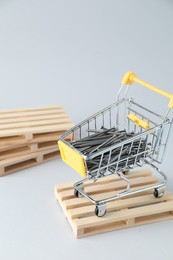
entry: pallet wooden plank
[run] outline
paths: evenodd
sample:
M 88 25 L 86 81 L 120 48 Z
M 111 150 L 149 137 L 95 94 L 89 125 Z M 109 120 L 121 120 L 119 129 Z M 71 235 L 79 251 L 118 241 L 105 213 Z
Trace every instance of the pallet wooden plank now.
M 149 203 L 151 204 L 155 204 L 156 203 L 156 199 L 153 195 L 154 194 L 144 195 L 136 197 L 127 198 L 123 200 L 118 200 L 110 202 L 107 206 L 106 212 L 110 212 L 114 210 L 120 210 L 125 209 L 131 207 L 135 207 L 145 205 Z M 88 215 L 93 215 L 94 213 L 93 214 L 95 207 L 92 203 L 92 205 L 83 207 L 80 207 L 75 209 L 71 209 L 70 208 L 69 213 L 72 219 L 84 217 Z M 157 202 L 161 202 L 169 200 L 171 197 L 170 193 L 166 193 L 165 196 L 157 199 Z
M 88 194 L 94 195 L 97 194 L 104 192 L 111 191 L 115 191 L 121 189 L 125 189 L 127 187 L 127 183 L 124 181 L 120 179 L 119 181 L 113 181 L 109 183 L 105 183 L 103 187 L 103 184 L 99 185 L 98 183 L 97 188 L 97 189 L 93 186 L 87 187 L 86 189 Z M 131 179 L 131 181 L 132 187 L 136 187 L 139 186 L 140 183 L 147 184 L 154 183 L 158 180 L 157 179 L 155 176 L 151 176 L 147 178 L 145 177 L 140 177 L 136 179 Z
M 39 143 L 26 144 L 13 146 L 12 147 L 10 146 L 4 151 L 0 151 L 0 161 L 3 160 L 10 158 L 11 158 L 27 154 L 35 152 L 43 151 L 47 149 L 49 150 L 54 148 L 58 150 L 58 147 L 56 139 L 55 141 L 50 141 Z
M 26 112 L 10 113 L 0 114 L 0 118 L 1 120 L 5 120 L 13 118 L 25 118 L 26 120 L 30 119 L 30 117 L 40 116 L 41 117 L 45 115 L 49 116 L 50 115 L 54 115 L 62 113 L 64 113 L 64 110 L 62 109 L 56 109 L 52 110 L 42 110 L 38 111 Z
M 134 227 L 136 226 L 150 224 L 162 221 L 172 220 L 173 218 L 173 214 L 169 213 L 171 212 L 166 212 L 164 213 L 163 213 L 152 215 L 141 217 L 139 219 L 135 219 L 135 223 L 133 225 L 129 225 L 127 226 L 128 221 L 124 221 L 114 222 L 109 224 L 93 227 L 92 228 L 78 229 L 74 226 L 74 223 L 71 224 L 71 226 L 73 230 L 76 237 L 77 238 L 83 238 L 89 236 L 95 235 L 107 232 L 114 231 L 130 227 Z
M 97 187 L 95 185 L 91 186 L 85 188 L 85 191 L 95 199 L 97 200 L 100 193 L 102 194 L 105 193 L 113 191 L 114 193 L 114 194 L 120 190 L 124 190 L 125 189 L 127 185 L 124 181 L 120 180 L 118 181 L 113 181 L 110 183 L 104 185 L 100 185 L 100 188 L 98 184 Z M 158 179 L 154 176 L 151 176 L 147 177 L 141 177 L 133 179 L 131 179 L 131 187 L 133 188 L 138 187 L 141 185 L 150 185 L 158 182 Z M 74 194 L 73 190 L 69 190 L 67 191 L 63 191 L 61 192 L 61 196 L 62 200 L 64 200 L 72 198 Z
M 85 206 L 92 205 L 90 201 L 84 197 L 83 197 L 78 200 L 73 196 L 73 198 L 65 200 L 63 200 L 65 206 L 67 210 L 79 207 Z M 97 197 L 94 197 L 94 198 L 99 200 L 103 199 L 107 197 L 111 197 L 116 195 L 115 194 L 115 192 L 107 192 L 99 194 L 98 193 Z M 149 185 L 141 185 L 140 188 L 143 189 L 141 188 L 145 188 Z M 119 193 L 124 191 L 124 189 L 120 190 L 119 189 L 116 193 L 119 192 Z M 131 191 L 135 191 L 137 189 L 135 188 L 131 188 Z M 147 191 L 149 192 L 144 192 L 147 194 L 151 194 L 151 191 Z M 59 198 L 62 199 L 61 194 L 59 194 Z M 131 197 L 135 196 L 133 195 L 129 196 Z M 137 196 L 139 195 L 134 195 Z M 142 192 L 141 194 L 143 194 Z
M 18 123 L 25 122 L 40 121 L 45 120 L 67 118 L 67 114 L 66 113 L 62 111 L 63 112 L 54 113 L 52 114 L 50 110 L 49 114 L 45 114 L 45 113 L 42 115 L 31 115 L 26 117 L 26 116 L 15 117 L 3 118 L 3 120 L 0 116 L 0 124 L 5 124 Z
M 35 111 L 50 110 L 57 109 L 55 110 L 63 109 L 63 107 L 62 106 L 58 106 L 56 105 L 52 106 L 48 105 L 50 106 L 33 107 L 21 108 L 12 108 L 3 110 L 2 108 L 0 111 L 0 115 L 2 114 L 6 114 L 11 113 L 13 114 L 17 112 L 24 112 Z
M 107 178 L 102 178 L 94 182 L 90 180 L 86 181 L 84 185 L 85 187 L 88 186 L 97 185 L 112 182 L 114 180 L 120 181 L 120 180 L 119 176 L 115 174 L 112 174 L 106 177 Z M 129 179 L 133 178 L 142 177 L 151 176 L 151 170 L 147 168 L 145 168 L 140 170 L 131 170 L 128 175 L 128 177 Z M 76 182 L 77 181 L 73 181 L 71 182 L 59 184 L 56 187 L 55 185 L 55 190 L 59 192 L 69 190 L 73 190 L 73 186 Z
M 23 128 L 30 127 L 28 128 L 35 127 L 39 127 L 53 125 L 68 124 L 72 124 L 72 123 L 71 119 L 67 118 L 63 118 L 53 119 L 48 118 L 48 119 L 36 121 L 23 122 L 7 123 L 9 124 L 4 123 L 1 125 L 0 126 L 0 130 L 8 130 L 12 129 L 13 130 L 20 129 L 22 131 Z
M 107 204 L 107 212 L 105 216 L 101 218 L 96 217 L 94 214 L 95 205 L 85 198 L 76 198 L 72 195 L 73 187 L 74 182 L 58 185 L 55 188 L 55 195 L 61 206 L 65 215 L 67 218 L 71 226 L 76 237 L 79 238 L 124 228 L 166 220 L 173 219 L 173 196 L 170 192 L 165 192 L 164 196 L 160 198 L 155 198 L 153 195 L 153 190 L 144 191 L 133 195 L 112 201 Z M 88 186 L 84 188 L 91 191 L 91 188 L 98 200 L 115 195 L 115 192 L 109 191 L 109 183 L 116 187 L 119 193 L 123 187 L 120 185 L 122 181 L 118 181 L 117 178 L 112 178 L 112 180 L 110 175 L 108 183 L 104 179 L 97 182 L 103 181 L 103 183 L 99 185 L 95 185 L 95 183 L 88 182 Z M 147 173 L 143 172 L 144 176 L 138 172 L 133 177 L 130 173 L 129 178 L 137 187 L 132 187 L 131 191 L 147 187 L 159 181 L 156 177 L 152 176 L 151 170 Z M 99 186 L 99 193 L 94 192 L 94 186 L 96 190 Z
M 48 132 L 38 133 L 28 134 L 28 133 L 24 135 L 9 136 L 1 138 L 0 136 L 0 151 L 2 151 L 10 149 L 10 146 L 15 146 L 13 145 L 19 146 L 22 144 L 26 144 L 39 143 L 49 141 L 57 140 L 67 129 L 62 130 L 64 131 L 58 131 Z
M 28 154 L 21 156 L 0 161 L 0 176 L 4 176 L 17 171 L 33 166 L 43 163 L 56 158 L 59 156 L 59 152 L 56 147 L 56 149 L 54 149 L 46 150 L 34 153 Z
M 43 162 L 57 157 L 59 153 L 57 142 L 58 139 L 61 134 L 71 128 L 73 125 L 71 120 L 64 110 L 63 106 L 46 106 L 44 107 L 17 109 L 1 110 L 0 113 L 0 176 L 8 174 L 18 170 L 24 169 L 31 166 L 36 165 Z M 69 135 L 69 139 L 71 138 Z
M 33 158 L 40 155 L 44 154 L 44 151 L 43 152 L 27 154 L 26 155 L 22 155 L 18 157 L 5 159 L 5 160 L 0 161 L 0 166 L 2 167 L 6 167 L 13 164 L 20 162 L 23 160 L 23 161 L 28 159 Z M 57 151 L 57 147 L 56 149 L 51 149 L 52 152 Z M 46 153 L 48 151 L 46 150 L 45 150 Z
M 53 137 L 53 140 L 57 140 L 58 136 L 62 134 L 65 131 L 71 128 L 73 124 L 71 120 L 64 110 L 64 108 L 60 106 L 45 106 L 47 107 L 30 108 L 22 109 L 6 110 L 0 111 L 0 149 L 4 149 L 5 146 L 16 144 L 30 143 L 48 141 Z
M 52 132 L 59 131 L 63 131 L 64 129 L 68 129 L 72 127 L 72 123 L 68 122 L 67 123 L 57 124 L 58 123 L 54 124 L 37 126 L 23 128 L 21 129 L 19 128 L 15 129 L 11 129 L 1 130 L 0 133 L 0 137 L 15 136 L 24 135 L 29 132 L 36 133 Z
M 173 208 L 173 200 L 171 201 L 163 202 L 159 203 L 145 206 L 142 206 L 138 208 L 119 210 L 121 211 L 111 212 L 110 214 L 106 214 L 104 218 L 99 218 L 96 216 L 90 216 L 86 218 L 76 219 L 74 220 L 75 224 L 76 225 L 77 225 L 79 229 L 94 226 L 108 224 L 116 221 L 125 221 L 126 219 L 133 218 L 143 217 L 145 216 L 152 215 L 160 213 L 168 212 L 172 210 Z

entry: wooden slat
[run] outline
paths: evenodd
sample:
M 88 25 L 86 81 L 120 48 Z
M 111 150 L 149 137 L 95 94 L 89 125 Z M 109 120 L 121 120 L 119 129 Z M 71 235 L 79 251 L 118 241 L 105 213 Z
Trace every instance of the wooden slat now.
M 112 174 L 104 178 L 99 179 L 99 181 L 93 183 L 93 181 L 89 180 L 84 183 L 85 187 L 99 184 L 97 185 L 108 183 L 113 181 L 114 180 L 120 181 L 121 180 L 118 175 L 114 174 L 113 176 Z M 132 178 L 142 177 L 151 176 L 152 172 L 151 172 L 150 168 L 142 168 L 144 169 L 136 170 L 132 170 L 128 173 L 128 177 L 129 179 Z M 54 188 L 59 192 L 69 190 L 71 190 L 76 182 L 77 181 L 73 181 L 71 182 L 60 184 L 59 184 Z
M 117 221 L 124 221 L 128 219 L 142 217 L 150 215 L 152 215 L 169 211 L 172 211 L 173 207 L 173 200 L 169 201 L 168 201 L 150 205 L 137 207 L 136 208 L 120 210 L 115 212 L 111 212 L 110 214 L 106 214 L 105 217 L 103 217 L 99 218 L 95 216 L 87 217 L 87 219 L 85 218 L 78 218 L 74 220 L 75 225 L 78 226 L 79 229 L 84 228 L 92 227 L 93 225 L 94 227 L 96 226 L 108 224 Z
M 58 130 L 58 131 L 62 131 L 62 130 L 71 128 L 72 127 L 72 123 L 68 122 L 66 123 L 58 124 L 58 123 L 47 125 L 36 126 L 30 127 L 20 128 L 15 129 L 11 129 L 1 130 L 0 133 L 0 137 L 14 136 L 19 135 L 24 135 L 29 132 L 34 133 L 54 132 Z
M 3 160 L 10 158 L 11 158 L 27 154 L 35 152 L 43 151 L 47 149 L 49 150 L 54 148 L 58 150 L 58 145 L 56 140 L 54 141 L 48 141 L 40 143 L 36 143 L 28 144 L 18 145 L 10 147 L 4 151 L 0 151 L 0 161 Z
M 0 113 L 0 176 L 1 176 L 23 169 L 27 168 L 57 157 L 59 155 L 59 151 L 57 143 L 58 138 L 66 131 L 70 129 L 73 125 L 71 120 L 64 110 L 63 106 L 44 106 L 46 107 L 29 108 L 19 109 L 1 110 Z M 70 140 L 71 136 L 66 137 Z
M 56 158 L 59 156 L 59 152 L 57 148 L 56 149 L 54 148 L 55 149 L 45 150 L 29 154 L 24 155 L 17 157 L 4 160 L 0 161 L 0 176 L 4 176 L 17 171 L 33 166 L 43 163 Z
M 17 108 L 2 110 L 1 108 L 0 112 L 0 116 L 4 114 L 15 114 L 19 112 L 19 113 L 23 113 L 40 111 L 46 111 L 59 110 L 63 110 L 63 107 L 61 106 L 54 105 L 56 106 L 44 106 L 38 107 L 22 108 Z
M 50 115 L 62 113 L 65 111 L 62 109 L 53 109 L 51 110 L 43 110 L 24 112 L 20 111 L 22 112 L 13 113 L 9 113 L 1 114 L 0 117 L 2 119 L 16 118 L 25 117 L 26 119 L 26 120 L 31 118 L 29 117 L 37 116 Z
M 97 184 L 97 186 L 93 185 L 93 186 L 86 187 L 85 190 L 88 194 L 94 196 L 92 197 L 96 199 L 100 198 L 100 192 L 102 196 L 103 193 L 111 192 L 114 192 L 114 196 L 117 191 L 125 189 L 127 186 L 127 184 L 123 181 L 122 180 L 118 181 L 115 180 L 110 183 L 102 185 Z M 139 187 L 141 184 L 142 186 L 151 184 L 159 182 L 158 181 L 158 179 L 154 176 L 150 176 L 148 177 L 140 177 L 132 179 L 131 180 L 131 186 L 132 188 Z M 72 198 L 74 193 L 73 190 L 71 190 L 67 191 L 61 192 L 61 196 L 62 200 L 64 200 Z
M 149 190 L 144 192 L 141 192 L 119 199 L 107 203 L 107 214 L 99 219 L 94 213 L 95 205 L 93 204 L 85 197 L 79 198 L 74 197 L 73 192 L 73 186 L 74 182 L 57 185 L 55 188 L 55 195 L 63 210 L 64 214 L 67 218 L 71 226 L 76 237 L 79 238 L 92 235 L 124 228 L 161 221 L 171 219 L 173 219 L 173 196 L 170 192 L 165 192 L 164 196 L 160 198 L 155 198 L 153 195 L 153 190 Z M 88 181 L 85 186 L 85 191 L 99 200 L 104 198 L 113 196 L 117 193 L 122 192 L 125 186 L 121 180 L 118 180 L 117 176 L 112 175 L 107 178 L 109 179 L 103 178 L 95 182 Z M 147 168 L 142 172 L 134 171 L 128 175 L 131 182 L 131 191 L 138 190 L 142 188 L 151 187 L 160 181 L 152 174 L 149 170 L 147 174 Z M 112 190 L 114 186 L 114 192 Z
M 132 207 L 135 207 L 145 205 L 149 203 L 151 204 L 155 204 L 156 202 L 156 198 L 152 195 L 154 194 L 150 194 L 148 195 L 138 196 L 124 199 L 113 201 L 108 204 L 107 207 L 106 211 L 109 212 L 116 210 L 120 210 Z M 87 215 L 92 215 L 94 211 L 95 207 L 93 204 L 91 205 L 68 210 L 70 211 L 69 212 L 69 213 L 72 219 L 79 218 L 83 217 Z M 165 196 L 157 199 L 157 202 L 161 202 L 166 201 L 171 197 L 170 193 L 166 193 Z
M 14 146 L 21 146 L 19 145 L 24 144 L 40 143 L 42 142 L 58 140 L 59 136 L 63 134 L 66 129 L 62 130 L 64 131 L 57 131 L 49 132 L 37 133 L 20 135 L 3 137 L 4 138 L 0 138 L 0 151 L 4 151 L 9 149 L 13 147 Z
M 79 206 L 84 206 L 91 205 L 91 202 L 87 199 L 84 197 L 80 198 L 80 200 L 76 200 L 76 198 L 74 198 L 74 196 L 70 199 L 71 198 L 67 199 L 69 198 L 63 200 L 61 196 L 61 193 L 59 196 L 63 201 L 66 208 L 67 209 L 77 208 Z M 112 192 L 108 191 L 103 193 L 98 194 L 97 196 L 93 196 L 94 198 L 99 200 L 103 199 L 107 197 L 111 197 L 116 195 L 119 191 L 119 193 L 124 191 L 124 189 L 120 190 L 119 190 L 115 192 L 116 191 Z M 150 185 L 146 184 L 148 185 L 140 185 L 141 190 L 143 188 L 149 187 L 148 186 Z M 135 191 L 137 189 L 135 188 L 131 188 L 131 191 Z M 144 193 L 146 194 L 151 194 L 151 192 L 149 191 L 147 192 Z M 135 196 L 133 195 L 129 196 L 131 197 Z M 143 195 L 143 193 L 140 194 Z M 139 195 L 134 195 L 137 196 Z
M 39 139 L 41 135 L 45 134 L 45 138 L 41 140 L 41 142 L 51 140 L 49 134 L 61 133 L 71 128 L 73 125 L 72 121 L 61 106 L 45 106 L 47 107 L 30 108 L 22 109 L 6 110 L 0 111 L 0 147 L 8 146 L 14 144 L 33 143 L 34 139 Z M 39 140 L 34 142 L 40 142 Z M 44 139 L 47 138 L 49 139 Z
M 23 128 L 30 127 L 28 128 L 34 127 L 38 127 L 54 125 L 69 124 L 67 123 L 72 124 L 72 122 L 71 120 L 67 118 L 51 119 L 47 118 L 49 119 L 44 120 L 28 122 L 22 122 L 22 123 L 20 122 L 8 124 L 4 124 L 0 125 L 0 131 L 3 130 L 7 130 L 12 129 L 13 131 L 17 129 L 23 130 L 21 129 Z
M 45 113 L 42 115 L 32 115 L 28 117 L 24 116 L 25 117 L 16 117 L 4 118 L 0 118 L 0 124 L 9 124 L 14 123 L 29 122 L 38 121 L 54 119 L 60 119 L 67 118 L 67 114 L 64 112 L 57 112 L 53 114 L 52 114 L 50 110 L 49 114 L 45 114 Z

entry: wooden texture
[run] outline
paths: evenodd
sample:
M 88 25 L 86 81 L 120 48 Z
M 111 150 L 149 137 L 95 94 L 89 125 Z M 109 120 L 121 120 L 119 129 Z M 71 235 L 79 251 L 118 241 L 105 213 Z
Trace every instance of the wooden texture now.
M 38 152 L 46 150 L 57 149 L 58 151 L 58 148 L 57 141 L 46 141 L 48 142 L 36 143 L 15 145 L 7 147 L 6 148 L 5 150 L 1 150 L 0 153 L 0 161 L 3 160 L 10 158 L 17 157 L 23 155 L 30 154 L 28 153 Z
M 31 143 L 36 143 L 57 140 L 62 133 L 67 130 L 73 126 L 71 119 L 67 115 L 64 110 L 62 106 L 46 106 L 48 107 L 32 108 L 20 109 L 10 110 L 6 110 L 0 111 L 0 148 L 2 152 L 7 146 L 11 145 Z
M 59 151 L 57 141 L 60 135 L 65 131 L 72 127 L 73 125 L 71 120 L 61 106 L 45 106 L 47 107 L 27 108 L 23 109 L 5 110 L 0 110 L 0 177 L 8 174 L 14 172 L 39 164 L 55 158 L 59 155 Z M 69 141 L 70 136 L 66 137 Z
M 126 197 L 107 203 L 107 211 L 106 215 L 100 218 L 94 215 L 95 204 L 93 204 L 87 199 L 83 197 L 79 198 L 74 197 L 73 192 L 73 182 L 57 185 L 55 188 L 55 196 L 62 208 L 64 213 L 70 224 L 75 234 L 76 238 L 80 238 L 101 233 L 134 226 L 156 222 L 171 219 L 173 219 L 173 195 L 168 192 L 161 198 L 155 198 L 153 195 L 153 190 L 140 193 Z M 126 187 L 126 183 L 120 179 L 115 175 L 111 175 L 111 176 L 103 178 L 95 182 L 89 181 L 85 183 L 85 191 L 95 199 L 100 199 L 113 196 L 117 193 L 121 192 Z M 152 173 L 149 169 L 143 169 L 145 170 L 131 172 L 128 177 L 131 181 L 131 190 L 134 190 L 155 184 L 159 181 Z
M 55 149 L 44 150 L 42 151 L 29 154 L 23 155 L 16 157 L 3 160 L 0 161 L 0 176 L 4 176 L 17 171 L 33 166 L 49 161 L 58 157 L 59 156 L 59 152 L 57 148 L 53 148 Z

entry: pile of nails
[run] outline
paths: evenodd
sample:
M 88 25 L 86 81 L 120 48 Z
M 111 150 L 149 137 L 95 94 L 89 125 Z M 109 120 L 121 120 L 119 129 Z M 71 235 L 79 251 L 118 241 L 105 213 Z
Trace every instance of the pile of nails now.
M 90 172 L 95 170 L 99 168 L 103 169 L 109 165 L 111 165 L 112 169 L 116 170 L 124 167 L 128 168 L 128 166 L 132 165 L 140 161 L 144 154 L 146 147 L 146 141 L 143 139 L 136 139 L 132 142 L 128 142 L 122 146 L 121 145 L 114 149 L 109 149 L 110 147 L 134 136 L 134 132 L 128 133 L 124 130 L 120 131 L 115 127 L 108 129 L 102 127 L 100 130 L 86 130 L 89 132 L 89 136 L 79 140 L 73 141 L 71 144 L 78 150 L 83 154 L 87 156 L 95 154 L 95 153 L 103 151 L 103 156 L 99 155 L 95 157 L 91 160 L 87 160 L 87 167 Z M 111 150 L 111 154 L 110 151 Z

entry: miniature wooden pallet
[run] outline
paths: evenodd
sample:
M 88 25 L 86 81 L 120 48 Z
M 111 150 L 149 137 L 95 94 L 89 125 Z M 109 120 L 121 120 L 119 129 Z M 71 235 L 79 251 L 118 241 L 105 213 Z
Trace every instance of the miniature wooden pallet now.
M 42 143 L 50 141 L 57 141 L 60 135 L 62 135 L 67 129 L 66 130 L 54 132 L 44 133 L 33 134 L 31 140 L 27 139 L 29 140 L 19 137 L 7 137 L 1 138 L 0 136 L 0 152 L 2 151 L 9 150 L 10 147 L 11 149 L 14 145 L 19 147 L 24 144 Z
M 46 106 L 48 107 L 31 108 L 0 111 L 0 146 L 2 149 L 7 146 L 15 144 L 34 143 L 42 142 L 47 141 L 57 140 L 58 136 L 62 134 L 65 131 L 73 126 L 71 119 L 67 115 L 64 110 L 62 106 Z
M 55 195 L 62 208 L 64 213 L 72 228 L 76 237 L 80 238 L 101 233 L 120 229 L 145 224 L 166 220 L 173 219 L 173 195 L 167 192 L 165 194 L 162 198 L 155 198 L 153 195 L 153 191 L 142 192 L 132 196 L 117 200 L 107 203 L 107 211 L 106 215 L 102 217 L 98 217 L 94 215 L 95 204 L 93 204 L 87 199 L 83 197 L 79 198 L 74 197 L 73 192 L 73 182 L 55 186 Z M 118 178 L 114 175 L 103 178 L 95 182 L 89 181 L 85 183 L 85 191 L 95 199 L 99 200 L 104 198 L 113 196 L 117 193 L 121 192 L 126 187 L 126 183 Z M 131 180 L 131 190 L 134 190 L 158 183 L 158 179 L 154 176 L 152 174 L 150 170 L 141 170 L 143 171 L 130 173 L 128 178 Z
M 29 154 L 24 155 L 12 158 L 7 159 L 0 161 L 0 176 L 4 176 L 14 172 L 40 164 L 56 158 L 59 156 L 59 152 L 56 147 L 55 149 L 46 150 Z
M 30 154 L 28 153 L 38 152 L 46 150 L 56 149 L 58 152 L 58 146 L 57 141 L 48 141 L 46 142 L 38 143 L 26 144 L 16 145 L 10 146 L 4 150 L 1 150 L 0 153 L 0 161 L 3 160 L 10 158 L 17 157 L 23 155 Z

